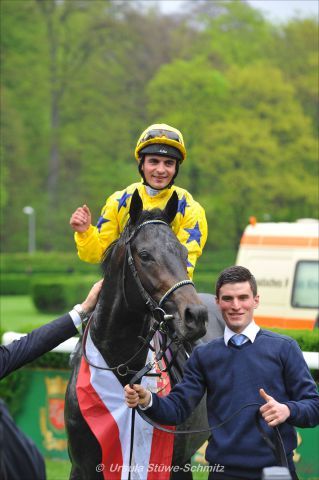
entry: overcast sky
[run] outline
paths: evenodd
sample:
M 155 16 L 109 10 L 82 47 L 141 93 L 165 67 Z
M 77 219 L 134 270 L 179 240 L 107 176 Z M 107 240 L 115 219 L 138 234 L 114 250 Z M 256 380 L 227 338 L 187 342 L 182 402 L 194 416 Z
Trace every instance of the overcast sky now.
M 266 17 L 273 21 L 284 22 L 293 17 L 303 18 L 309 16 L 318 16 L 318 0 L 248 0 L 248 3 L 254 7 L 259 9 L 264 13 Z M 176 11 L 178 12 L 184 2 L 185 1 L 191 1 L 196 2 L 196 0 L 157 0 L 163 13 L 167 13 Z M 213 1 L 224 1 L 222 0 L 210 0 Z

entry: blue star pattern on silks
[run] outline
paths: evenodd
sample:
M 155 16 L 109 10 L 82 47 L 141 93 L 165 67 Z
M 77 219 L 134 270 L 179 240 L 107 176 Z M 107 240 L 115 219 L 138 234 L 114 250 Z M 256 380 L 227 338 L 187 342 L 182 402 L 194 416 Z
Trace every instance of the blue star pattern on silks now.
M 187 205 L 186 197 L 187 196 L 183 195 L 182 199 L 178 200 L 178 206 L 177 213 L 181 213 L 181 215 L 185 216 L 185 210 L 189 205 L 188 203 Z
M 195 266 L 187 259 L 187 268 L 191 267 L 192 268 Z
M 198 222 L 197 222 L 194 228 L 185 228 L 185 229 L 189 234 L 190 235 L 186 243 L 190 243 L 192 241 L 196 241 L 200 246 L 200 239 L 202 235 L 202 234 L 200 231 Z
M 101 228 L 103 224 L 108 222 L 111 221 L 107 219 L 102 216 L 99 217 L 101 218 L 99 218 L 97 223 L 96 226 L 99 232 L 101 231 Z
M 127 206 L 126 202 L 128 198 L 132 196 L 132 194 L 127 194 L 125 190 L 121 198 L 117 199 L 115 199 L 119 202 L 118 209 L 119 212 L 122 207 L 126 207 Z

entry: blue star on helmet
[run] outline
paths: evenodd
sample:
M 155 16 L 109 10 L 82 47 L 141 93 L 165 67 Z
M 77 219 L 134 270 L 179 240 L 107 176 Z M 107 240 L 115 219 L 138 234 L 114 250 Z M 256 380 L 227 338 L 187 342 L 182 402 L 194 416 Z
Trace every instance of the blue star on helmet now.
M 181 215 L 185 216 L 185 210 L 189 205 L 186 200 L 186 196 L 184 195 L 181 200 L 180 198 L 178 201 L 178 206 L 177 213 L 181 213 Z
M 127 206 L 126 202 L 128 198 L 132 196 L 132 194 L 127 194 L 125 190 L 121 198 L 115 199 L 119 202 L 118 209 L 119 212 L 122 207 L 126 207 Z
M 111 221 L 102 216 L 99 217 L 101 218 L 99 218 L 97 223 L 96 226 L 99 232 L 100 232 L 103 224 L 108 222 Z
M 202 235 L 202 234 L 200 231 L 198 222 L 197 222 L 194 228 L 185 228 L 185 229 L 189 234 L 190 235 L 186 243 L 190 243 L 192 241 L 196 241 L 200 246 L 200 239 Z

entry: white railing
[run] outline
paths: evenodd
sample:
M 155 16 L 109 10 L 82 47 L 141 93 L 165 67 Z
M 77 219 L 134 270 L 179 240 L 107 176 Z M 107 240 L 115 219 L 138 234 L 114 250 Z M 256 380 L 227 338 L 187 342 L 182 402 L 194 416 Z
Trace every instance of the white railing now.
M 54 352 L 71 353 L 74 349 L 78 341 L 78 337 L 72 337 L 53 349 Z M 319 369 L 319 352 L 303 352 L 304 357 L 309 368 L 312 369 Z M 5 332 L 2 337 L 2 345 L 6 345 L 10 343 L 15 340 L 17 340 L 21 337 L 25 335 L 20 333 L 14 332 Z
M 74 349 L 79 339 L 78 337 L 73 337 L 63 342 L 52 350 L 54 352 L 71 353 Z M 2 339 L 2 345 L 6 345 L 10 343 L 15 340 L 17 340 L 21 337 L 27 335 L 25 334 L 14 332 L 7 332 L 3 334 Z

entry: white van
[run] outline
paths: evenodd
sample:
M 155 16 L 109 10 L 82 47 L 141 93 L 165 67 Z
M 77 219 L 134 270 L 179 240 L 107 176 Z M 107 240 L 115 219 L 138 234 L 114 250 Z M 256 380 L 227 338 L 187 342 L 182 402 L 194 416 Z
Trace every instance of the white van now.
M 260 296 L 260 303 L 254 318 L 258 324 L 267 327 L 272 327 L 298 329 L 312 329 L 318 325 L 319 291 L 319 243 L 318 239 L 319 227 L 319 221 L 312 219 L 301 219 L 293 223 L 259 223 L 252 217 L 251 224 L 245 228 L 239 247 L 236 264 L 247 267 L 253 274 L 256 279 Z

